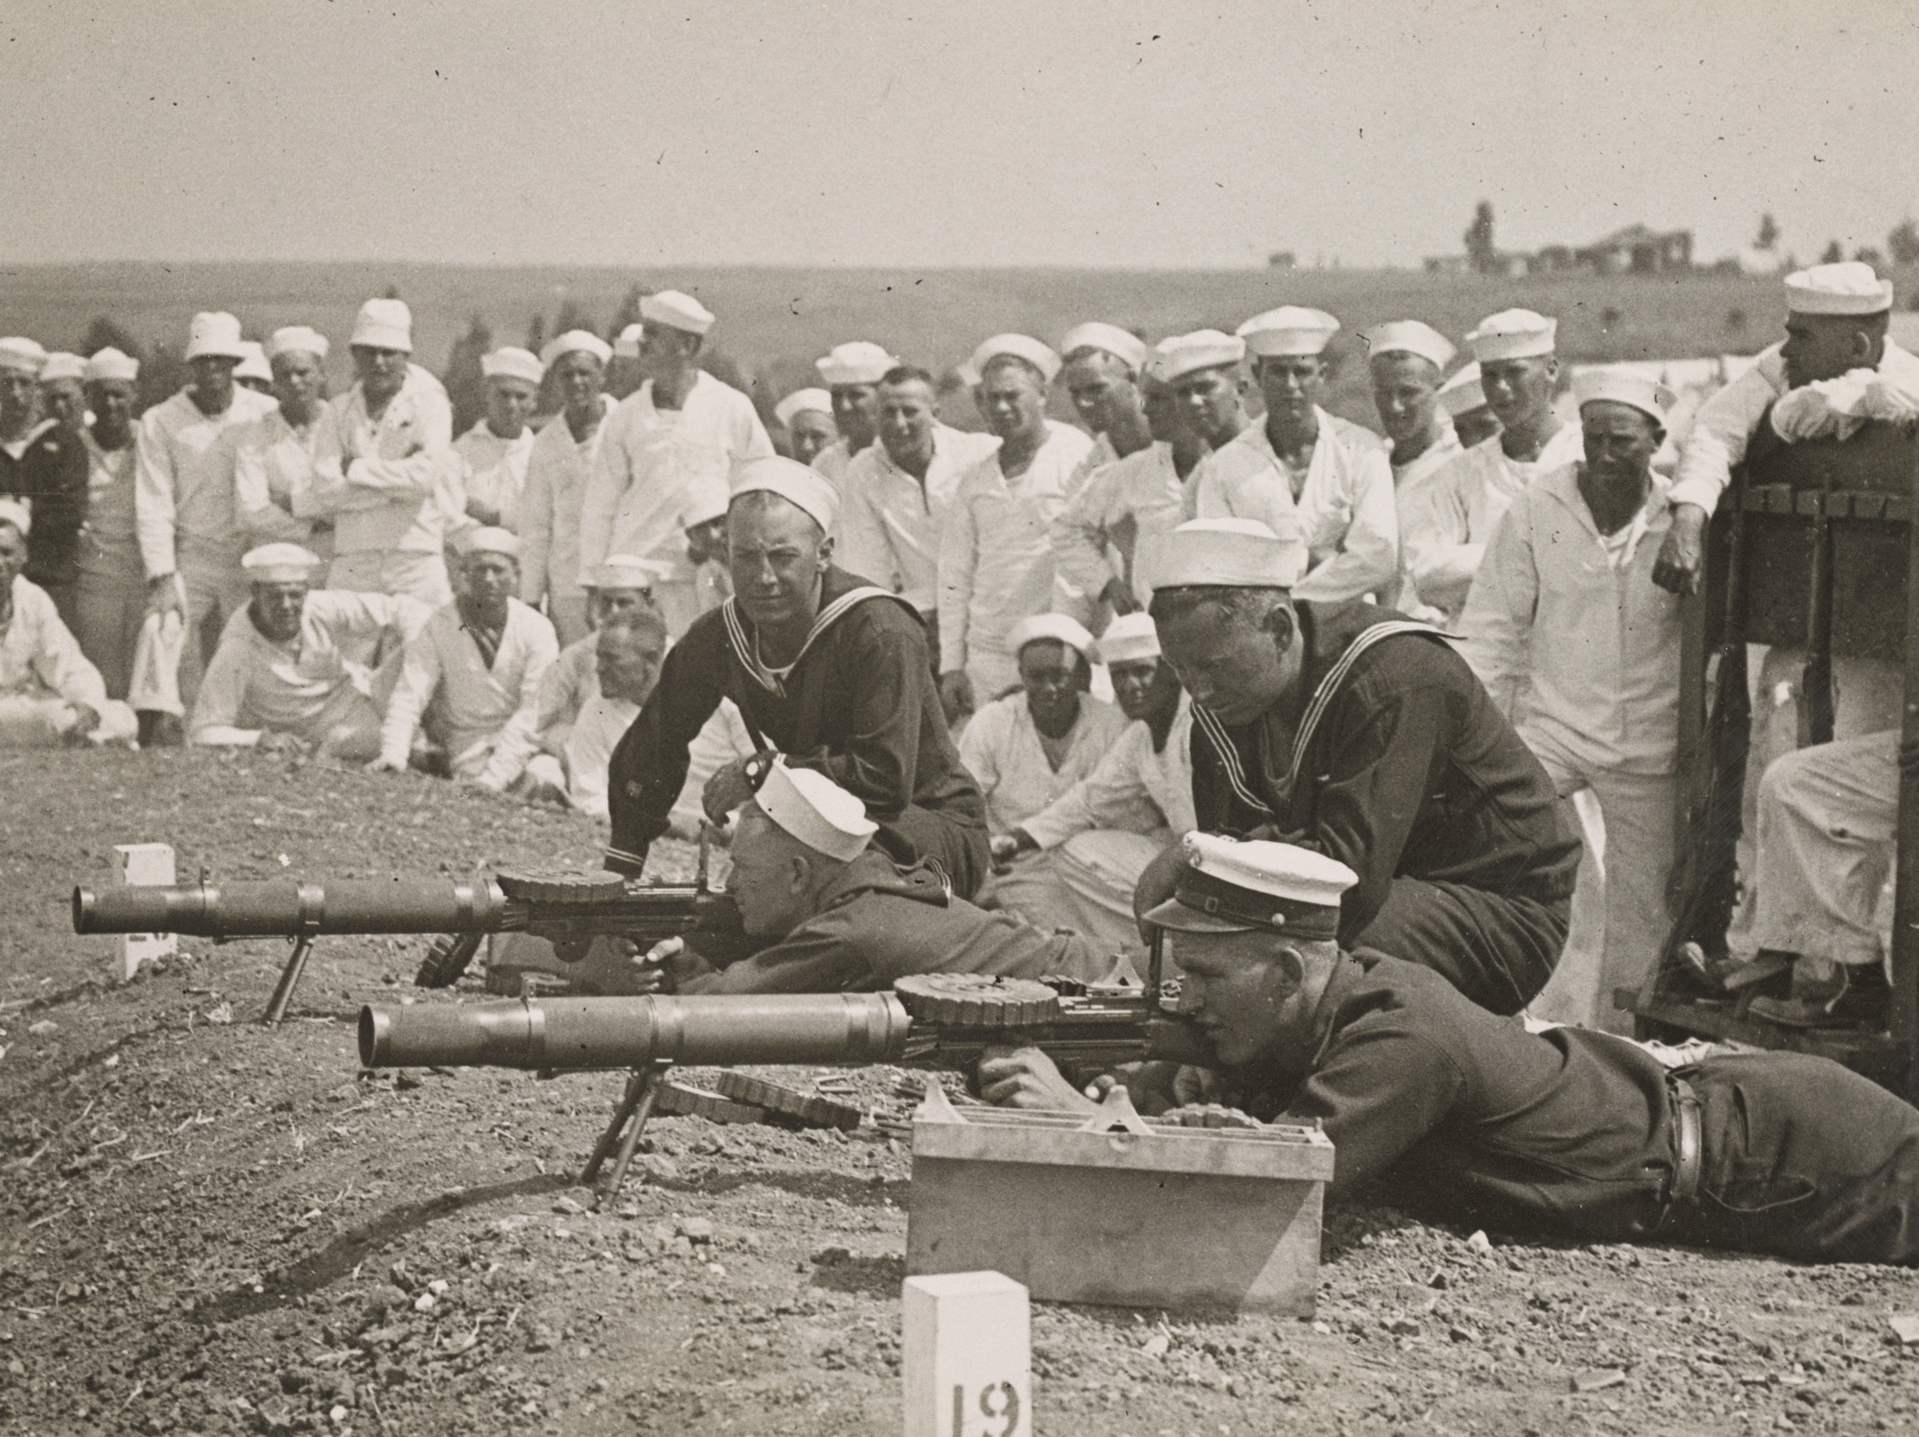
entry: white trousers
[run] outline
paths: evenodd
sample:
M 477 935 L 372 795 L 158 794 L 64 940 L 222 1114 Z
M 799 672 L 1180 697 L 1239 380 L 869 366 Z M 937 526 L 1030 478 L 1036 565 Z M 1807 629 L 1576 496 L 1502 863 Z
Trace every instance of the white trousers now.
M 443 553 L 411 550 L 362 550 L 335 556 L 328 570 L 327 588 L 359 592 L 373 592 L 408 596 L 436 610 L 453 602 Z
M 1861 965 L 1881 961 L 1888 949 L 1890 918 L 1889 885 L 1892 874 L 1898 791 L 1898 732 L 1889 730 L 1801 749 L 1776 760 L 1765 772 L 1757 797 L 1757 855 L 1752 936 L 1759 948 L 1795 953 L 1817 961 Z
M 1595 766 L 1531 733 L 1528 738 L 1562 798 L 1568 800 L 1581 829 L 1585 846 L 1577 876 L 1566 947 L 1544 991 L 1527 1007 L 1530 1014 L 1547 1020 L 1630 1034 L 1633 1016 L 1613 1006 L 1615 988 L 1638 989 L 1648 976 L 1669 933 L 1672 917 L 1665 893 L 1675 852 L 1675 775 L 1622 774 Z
M 1088 830 L 1051 849 L 1020 856 L 1007 873 L 994 876 L 990 891 L 993 905 L 1015 912 L 1042 929 L 1070 928 L 1093 941 L 1103 951 L 1137 957 L 1145 952 L 1132 912 L 1132 895 L 1142 871 L 1175 837 L 1168 829 L 1145 835 L 1115 830 Z

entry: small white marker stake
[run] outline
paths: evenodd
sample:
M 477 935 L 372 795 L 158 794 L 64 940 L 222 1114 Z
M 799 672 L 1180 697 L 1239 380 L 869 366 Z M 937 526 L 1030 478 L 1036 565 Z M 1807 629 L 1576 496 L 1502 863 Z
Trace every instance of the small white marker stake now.
M 175 852 L 170 845 L 159 843 L 115 845 L 114 871 L 117 882 L 124 885 L 171 886 L 176 882 Z M 132 980 L 142 963 L 171 955 L 177 950 L 177 936 L 172 934 L 122 934 L 116 936 L 114 950 L 123 981 Z
M 1032 1430 L 1030 1362 L 1030 1309 L 1027 1288 L 998 1272 L 983 1271 L 911 1277 L 902 1286 L 904 1437 L 1030 1437 Z

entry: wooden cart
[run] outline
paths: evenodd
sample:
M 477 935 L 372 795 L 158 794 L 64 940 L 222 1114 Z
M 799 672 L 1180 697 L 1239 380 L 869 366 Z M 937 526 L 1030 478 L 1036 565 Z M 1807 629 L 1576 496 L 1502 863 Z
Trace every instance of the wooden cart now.
M 1674 871 L 1674 935 L 1644 991 L 1617 995 L 1634 1012 L 1641 1035 L 1701 1035 L 1830 1056 L 1870 1076 L 1909 1099 L 1919 1099 L 1919 774 L 1902 771 L 1898 801 L 1890 1022 L 1887 1031 L 1801 1030 L 1779 1026 L 1747 1012 L 1748 998 L 1732 1004 L 1685 997 L 1670 955 L 1684 940 L 1721 953 L 1738 888 L 1734 864 L 1750 735 L 1746 644 L 1804 649 L 1808 742 L 1830 741 L 1834 719 L 1829 667 L 1834 657 L 1875 659 L 1903 668 L 1903 742 L 1919 741 L 1919 667 L 1910 656 L 1907 635 L 1919 635 L 1919 438 L 1898 427 L 1871 423 L 1846 441 L 1780 445 L 1764 424 L 1748 461 L 1736 471 L 1709 530 L 1702 592 L 1683 603 L 1679 732 L 1679 859 Z

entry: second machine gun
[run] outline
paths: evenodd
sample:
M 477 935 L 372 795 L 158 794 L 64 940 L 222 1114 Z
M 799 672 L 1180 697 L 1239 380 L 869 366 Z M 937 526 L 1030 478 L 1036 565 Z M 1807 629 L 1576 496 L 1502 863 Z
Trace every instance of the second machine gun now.
M 282 1020 L 316 937 L 331 934 L 438 934 L 415 980 L 418 987 L 446 987 L 460 976 L 488 934 L 524 932 L 550 941 L 562 962 L 579 962 L 598 936 L 620 936 L 646 944 L 685 934 L 722 910 L 725 896 L 707 887 L 707 844 L 702 840 L 698 873 L 692 884 L 643 883 L 606 872 L 507 870 L 469 880 L 349 880 L 318 885 L 289 879 L 221 884 L 74 889 L 72 900 L 75 933 L 170 933 L 219 939 L 279 936 L 295 943 L 263 1018 L 270 1024 Z

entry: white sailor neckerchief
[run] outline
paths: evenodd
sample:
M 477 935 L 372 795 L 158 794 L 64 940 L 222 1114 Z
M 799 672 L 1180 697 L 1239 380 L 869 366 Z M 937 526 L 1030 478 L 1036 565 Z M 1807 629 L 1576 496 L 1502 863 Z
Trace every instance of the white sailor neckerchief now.
M 891 592 L 873 585 L 860 585 L 839 596 L 819 611 L 793 661 L 778 673 L 767 667 L 761 659 L 754 641 L 738 612 L 736 598 L 729 597 L 721 606 L 721 614 L 730 646 L 744 670 L 763 689 L 781 699 L 788 697 L 783 678 L 801 661 L 814 642 L 843 615 L 857 604 L 871 598 L 897 598 Z
M 1362 653 L 1380 640 L 1402 634 L 1421 634 L 1444 640 L 1448 636 L 1441 630 L 1424 622 L 1400 619 L 1373 625 L 1358 634 L 1317 684 L 1296 733 L 1286 784 L 1288 794 L 1296 787 L 1303 756 L 1334 695 Z M 1196 701 L 1191 706 L 1195 727 L 1204 735 L 1218 757 L 1234 797 L 1255 810 L 1277 820 L 1273 807 L 1255 794 L 1248 780 L 1240 754 L 1220 720 Z

